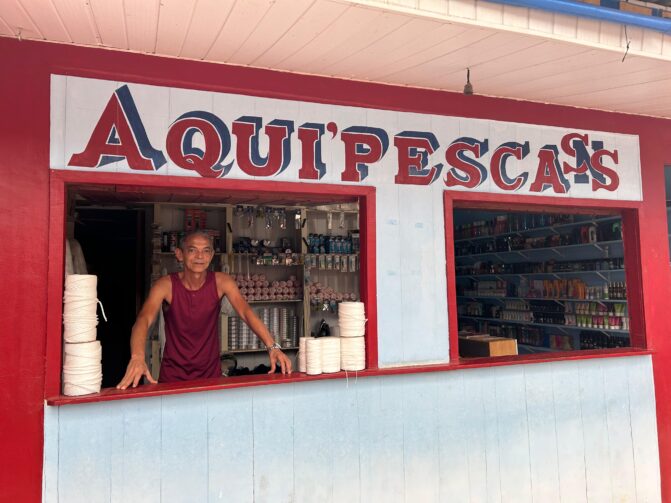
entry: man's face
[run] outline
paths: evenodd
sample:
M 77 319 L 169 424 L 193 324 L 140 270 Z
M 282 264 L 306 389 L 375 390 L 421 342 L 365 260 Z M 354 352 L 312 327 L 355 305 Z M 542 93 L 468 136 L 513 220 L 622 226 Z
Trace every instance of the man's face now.
M 207 238 L 199 235 L 189 237 L 184 244 L 184 249 L 176 248 L 176 257 L 184 263 L 184 269 L 193 272 L 203 272 L 207 270 L 214 255 L 214 251 L 210 242 Z

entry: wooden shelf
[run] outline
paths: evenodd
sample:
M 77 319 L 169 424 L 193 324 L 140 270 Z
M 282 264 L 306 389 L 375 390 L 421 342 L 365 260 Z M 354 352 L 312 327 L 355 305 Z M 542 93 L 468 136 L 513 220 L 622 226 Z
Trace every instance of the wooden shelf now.
M 504 233 L 495 234 L 466 238 L 455 239 L 453 243 L 464 243 L 513 236 L 521 236 L 546 231 L 551 233 L 559 229 L 564 229 L 584 225 L 604 223 L 610 221 L 621 220 L 621 216 L 608 216 L 610 217 L 595 218 L 547 226 L 533 227 L 525 229 L 521 229 Z
M 562 276 L 583 275 L 588 274 L 595 275 L 593 274 L 600 275 L 614 273 L 619 274 L 624 273 L 624 269 L 603 269 L 601 270 L 567 271 L 549 272 L 539 272 L 517 273 L 494 273 L 472 274 L 460 274 L 455 276 L 458 278 L 469 278 L 473 279 L 491 277 L 509 277 L 532 276 Z
M 264 349 L 249 349 L 231 350 L 227 350 L 221 353 L 224 354 L 232 353 L 230 354 L 247 353 L 263 353 L 267 352 L 267 349 L 263 348 Z M 283 352 L 284 351 L 292 351 L 300 349 L 296 346 L 297 347 L 291 347 L 281 348 Z
M 565 298 L 528 297 L 514 297 L 508 296 L 504 297 L 492 296 L 482 296 L 460 295 L 457 298 L 468 299 L 500 300 L 511 300 L 550 301 L 573 302 L 580 302 L 587 303 L 591 302 L 604 303 L 627 303 L 627 299 L 587 299 Z M 576 314 L 574 313 L 566 313 L 569 314 Z
M 576 325 L 554 324 L 537 323 L 533 322 L 509 320 L 504 320 L 497 318 L 491 318 L 475 316 L 470 316 L 460 315 L 459 319 L 469 319 L 506 324 L 517 324 L 542 327 L 548 327 L 560 329 L 579 330 L 603 332 L 623 334 L 629 334 L 629 330 L 596 328 L 590 327 L 581 327 Z

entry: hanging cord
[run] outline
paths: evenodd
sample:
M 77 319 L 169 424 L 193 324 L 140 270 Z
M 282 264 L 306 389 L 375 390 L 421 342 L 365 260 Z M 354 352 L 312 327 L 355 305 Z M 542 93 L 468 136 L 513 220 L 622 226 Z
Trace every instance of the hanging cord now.
M 628 39 L 627 28 L 627 27 L 628 26 L 624 25 L 624 29 L 626 42 L 626 49 L 622 59 L 621 62 L 624 62 L 629 50 L 631 41 Z

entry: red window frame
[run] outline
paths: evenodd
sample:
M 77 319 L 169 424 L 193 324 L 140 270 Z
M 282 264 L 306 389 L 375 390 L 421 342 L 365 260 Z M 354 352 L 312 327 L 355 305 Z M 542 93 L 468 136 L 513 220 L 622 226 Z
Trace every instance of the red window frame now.
M 123 391 L 108 387 L 97 394 L 78 397 L 61 396 L 62 310 L 64 249 L 67 190 L 71 187 L 84 186 L 101 188 L 114 186 L 126 191 L 157 193 L 174 192 L 176 187 L 183 195 L 226 192 L 324 197 L 331 196 L 358 197 L 360 207 L 361 253 L 361 297 L 366 306 L 368 320 L 366 370 L 359 373 L 359 377 L 458 370 L 469 368 L 610 357 L 620 357 L 653 353 L 646 346 L 639 231 L 640 202 L 592 200 L 445 191 L 444 196 L 444 210 L 448 316 L 449 362 L 434 364 L 378 368 L 378 346 L 376 284 L 376 187 L 351 185 L 311 184 L 284 182 L 264 182 L 241 180 L 215 180 L 196 178 L 58 170 L 51 170 L 50 178 L 49 250 L 45 398 L 48 405 L 61 405 L 166 395 L 252 386 L 345 378 L 344 372 L 314 376 L 295 373 L 288 377 L 280 374 L 235 377 L 143 386 Z M 620 212 L 623 219 L 626 277 L 629 294 L 630 334 L 632 347 L 612 349 L 547 353 L 506 357 L 461 359 L 458 354 L 453 216 L 454 207 L 460 208 L 529 211 L 570 209 L 571 213 Z
M 451 361 L 469 365 L 485 365 L 510 363 L 523 363 L 529 361 L 564 359 L 577 359 L 616 355 L 625 352 L 647 350 L 644 315 L 639 224 L 639 212 L 642 202 L 539 196 L 529 196 L 453 191 L 444 191 L 445 238 L 449 337 Z M 457 303 L 455 271 L 456 265 L 454 250 L 454 229 L 453 214 L 455 209 L 459 209 L 546 212 L 569 212 L 575 214 L 618 213 L 622 216 L 625 271 L 628 294 L 628 306 L 630 322 L 630 348 L 623 348 L 557 352 L 541 355 L 524 355 L 497 357 L 464 359 L 459 356 Z
M 375 188 L 370 186 L 247 181 L 249 180 L 217 180 L 188 177 L 160 176 L 56 170 L 50 170 L 50 185 L 49 249 L 46 358 L 45 381 L 45 398 L 50 405 L 112 400 L 134 397 L 142 397 L 219 389 L 322 379 L 346 378 L 345 372 L 316 376 L 294 373 L 288 377 L 280 374 L 234 377 L 145 386 L 123 391 L 112 388 L 103 389 L 99 394 L 77 397 L 61 396 L 62 338 L 62 303 L 64 279 L 67 192 L 70 188 L 82 186 L 93 188 L 115 187 L 126 191 L 162 194 L 177 191 L 186 196 L 206 193 L 210 195 L 229 194 L 257 196 L 271 195 L 276 199 L 288 197 L 322 200 L 345 198 L 358 199 L 360 218 L 360 295 L 367 313 L 366 350 L 366 372 L 373 372 L 378 368 L 376 291 Z

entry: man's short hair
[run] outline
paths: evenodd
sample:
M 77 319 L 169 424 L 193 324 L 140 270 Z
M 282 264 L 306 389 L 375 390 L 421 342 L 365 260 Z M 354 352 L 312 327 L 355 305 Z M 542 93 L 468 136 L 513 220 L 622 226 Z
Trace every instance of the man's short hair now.
M 185 251 L 185 246 L 188 240 L 194 237 L 198 236 L 207 239 L 211 247 L 214 248 L 213 237 L 208 233 L 201 230 L 196 230 L 194 231 L 190 231 L 185 234 L 180 241 L 179 247 L 183 251 Z

